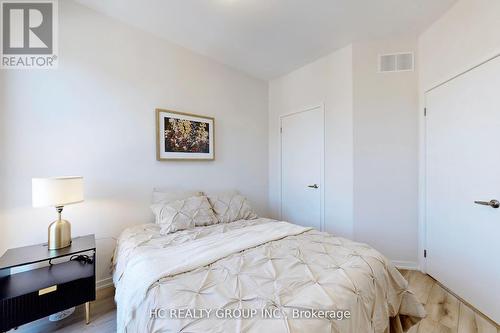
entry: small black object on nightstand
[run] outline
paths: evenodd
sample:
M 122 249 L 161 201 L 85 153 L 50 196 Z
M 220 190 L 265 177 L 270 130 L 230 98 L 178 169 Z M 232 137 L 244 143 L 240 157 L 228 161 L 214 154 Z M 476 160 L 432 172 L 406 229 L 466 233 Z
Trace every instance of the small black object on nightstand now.
M 11 249 L 7 250 L 0 260 L 0 332 L 6 331 L 24 324 L 81 304 L 86 303 L 86 321 L 89 322 L 89 302 L 95 300 L 96 281 L 95 270 L 95 262 L 96 248 L 94 235 L 73 238 L 71 246 L 56 250 L 48 250 L 47 244 L 42 244 Z M 46 263 L 50 265 L 18 273 L 10 274 L 13 268 L 40 263 Z M 58 263 L 53 263 L 53 260 L 62 258 L 68 260 Z

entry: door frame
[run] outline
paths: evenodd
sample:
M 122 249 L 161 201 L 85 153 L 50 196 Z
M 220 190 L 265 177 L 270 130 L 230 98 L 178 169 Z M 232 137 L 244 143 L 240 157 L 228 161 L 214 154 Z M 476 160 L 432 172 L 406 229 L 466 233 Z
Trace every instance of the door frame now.
M 280 169 L 279 167 L 280 191 L 280 203 L 279 201 L 280 208 L 279 212 L 281 221 L 283 217 L 283 162 L 282 153 L 283 155 L 282 146 L 282 122 L 284 118 L 298 114 L 303 113 L 317 109 L 320 109 L 321 113 L 321 118 L 322 124 L 321 128 L 322 132 L 321 135 L 322 139 L 321 141 L 320 170 L 320 231 L 325 231 L 325 213 L 324 215 L 325 207 L 324 201 L 325 193 L 325 183 L 324 181 L 325 167 L 325 108 L 324 103 L 319 103 L 319 104 L 309 107 L 300 108 L 299 110 L 293 111 L 279 116 L 278 128 L 279 134 L 279 161 Z
M 427 94 L 432 91 L 474 70 L 483 65 L 500 57 L 500 50 L 496 50 L 495 52 L 485 57 L 480 59 L 456 73 L 441 81 L 430 86 L 430 88 L 423 90 L 423 96 L 421 96 L 422 110 L 424 112 L 419 112 L 420 124 L 420 136 L 419 143 L 420 147 L 419 152 L 419 184 L 418 223 L 418 252 L 417 256 L 418 260 L 418 266 L 419 270 L 425 273 L 427 272 L 427 259 L 424 255 L 424 252 L 427 248 L 427 212 L 426 208 L 427 196 L 427 188 L 426 184 L 427 180 L 426 176 L 427 172 L 427 118 L 426 116 L 428 111 L 427 106 Z

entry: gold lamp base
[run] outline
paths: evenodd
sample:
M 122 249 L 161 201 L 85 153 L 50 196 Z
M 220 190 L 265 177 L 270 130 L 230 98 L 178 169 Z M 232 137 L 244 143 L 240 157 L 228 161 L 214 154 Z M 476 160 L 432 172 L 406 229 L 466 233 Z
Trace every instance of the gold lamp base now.
M 64 248 L 71 245 L 71 225 L 68 221 L 61 219 L 62 207 L 56 207 L 59 214 L 59 219 L 51 223 L 48 228 L 48 250 L 54 250 Z

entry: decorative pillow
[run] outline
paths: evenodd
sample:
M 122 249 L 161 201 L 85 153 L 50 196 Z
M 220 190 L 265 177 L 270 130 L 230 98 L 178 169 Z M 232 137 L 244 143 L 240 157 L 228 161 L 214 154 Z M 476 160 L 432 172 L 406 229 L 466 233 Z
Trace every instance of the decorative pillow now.
M 197 196 L 202 196 L 203 194 L 202 192 L 198 191 L 177 190 L 173 190 L 166 188 L 154 188 L 152 198 L 152 204 L 160 203 L 160 202 L 164 203 L 168 203 L 173 201 L 182 200 L 192 197 Z
M 228 223 L 243 219 L 246 220 L 256 219 L 257 215 L 253 211 L 246 197 L 241 195 L 235 191 L 224 193 L 216 195 L 208 195 L 208 199 L 220 223 Z
M 216 224 L 218 221 L 206 196 L 195 196 L 183 200 L 179 200 L 168 203 L 161 203 L 153 204 L 151 207 L 156 218 L 161 227 L 160 233 L 163 235 L 181 230 L 193 228 L 197 226 Z

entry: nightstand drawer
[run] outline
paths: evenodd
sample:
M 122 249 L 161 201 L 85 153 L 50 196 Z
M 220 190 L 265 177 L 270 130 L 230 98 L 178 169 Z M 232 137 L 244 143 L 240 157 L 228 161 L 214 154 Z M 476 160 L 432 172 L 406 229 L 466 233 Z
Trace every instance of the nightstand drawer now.
M 88 319 L 88 302 L 95 300 L 95 278 L 96 248 L 94 235 L 89 235 L 74 238 L 70 246 L 56 250 L 48 250 L 46 243 L 7 250 L 0 260 L 0 332 L 7 331 L 11 329 L 69 308 L 86 303 L 86 310 Z M 40 267 L 29 270 L 15 270 L 19 273 L 12 274 L 14 268 L 33 265 Z M 66 261 L 61 260 L 66 257 Z M 52 262 L 57 259 L 57 263 Z
M 95 282 L 94 277 L 88 277 L 57 285 L 55 290 L 39 295 L 39 291 L 33 292 L 8 299 L 0 301 L 0 315 L 2 319 L 0 326 L 0 331 L 6 331 L 21 324 L 38 319 L 74 306 L 76 304 L 81 304 L 90 301 L 95 300 Z

